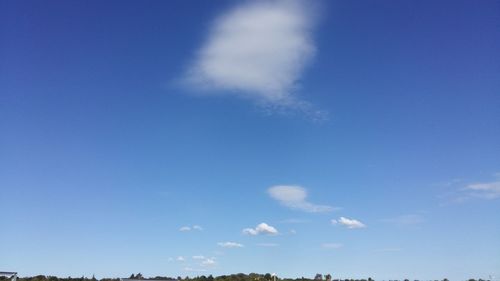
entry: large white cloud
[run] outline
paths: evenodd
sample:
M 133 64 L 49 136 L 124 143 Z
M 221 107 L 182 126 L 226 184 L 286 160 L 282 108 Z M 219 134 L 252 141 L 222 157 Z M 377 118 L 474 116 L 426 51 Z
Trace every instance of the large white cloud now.
M 291 107 L 307 104 L 298 100 L 294 94 L 298 81 L 305 66 L 309 63 L 315 52 L 315 47 L 311 38 L 314 14 L 309 6 L 310 2 L 302 1 L 267 0 L 247 2 L 235 7 L 215 20 L 206 41 L 189 67 L 183 80 L 189 86 L 208 94 L 213 93 L 222 93 L 246 97 L 268 105 Z
M 290 208 L 314 213 L 321 212 L 327 212 L 335 210 L 335 208 L 331 206 L 314 204 L 308 201 L 307 200 L 307 193 L 306 189 L 300 186 L 288 185 L 279 185 L 268 188 L 268 193 L 272 198 L 280 202 L 281 204 Z
M 274 227 L 269 225 L 266 223 L 261 223 L 254 228 L 244 228 L 242 232 L 247 235 L 251 235 L 253 236 L 261 234 L 275 235 L 278 234 L 278 230 Z
M 350 229 L 363 228 L 364 228 L 367 226 L 358 220 L 354 219 L 350 219 L 343 217 L 341 217 L 337 220 L 331 220 L 332 224 L 339 224 Z

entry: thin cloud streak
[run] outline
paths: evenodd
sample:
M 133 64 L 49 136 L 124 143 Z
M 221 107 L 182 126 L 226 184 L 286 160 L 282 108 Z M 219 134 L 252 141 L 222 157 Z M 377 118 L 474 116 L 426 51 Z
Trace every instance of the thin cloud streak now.
M 221 242 L 217 243 L 218 245 L 219 246 L 225 248 L 243 248 L 244 246 L 245 245 L 236 242 L 232 242 L 228 241 L 229 242 Z
M 490 200 L 500 198 L 500 181 L 495 181 L 493 182 L 474 183 L 467 185 L 464 189 L 470 196 L 478 198 Z

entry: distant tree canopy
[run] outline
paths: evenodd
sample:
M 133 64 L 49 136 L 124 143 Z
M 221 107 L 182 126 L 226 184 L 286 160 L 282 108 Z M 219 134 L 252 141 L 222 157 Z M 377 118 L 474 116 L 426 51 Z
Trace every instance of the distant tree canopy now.
M 176 278 L 161 276 L 149 277 L 145 277 L 140 273 L 135 274 L 131 274 L 129 279 L 145 280 L 145 279 L 162 281 L 160 280 L 193 281 L 274 281 L 273 277 L 270 273 L 262 274 L 255 273 L 245 274 L 241 273 L 228 275 L 223 275 L 215 277 L 211 275 L 207 276 L 203 275 L 194 277 L 189 277 L 187 276 L 183 278 L 179 276 Z M 63 278 L 52 276 L 36 275 L 38 276 L 26 277 L 19 277 L 17 281 L 99 281 L 121 281 L 120 278 L 105 278 L 97 279 L 93 276 L 90 278 L 82 276 L 83 277 L 69 277 Z M 276 277 L 277 281 L 353 281 L 376 281 L 372 278 L 362 279 L 332 279 L 332 275 L 328 273 L 324 275 L 327 280 L 324 280 L 322 274 L 318 273 L 312 278 L 307 278 L 303 277 L 299 278 L 282 278 Z M 462 280 L 465 281 L 489 281 L 491 280 L 477 278 L 479 279 L 474 279 Z M 10 279 L 4 276 L 0 277 L 0 281 L 9 281 Z M 439 281 L 437 280 L 424 280 L 427 281 Z M 446 278 L 441 281 L 449 281 Z M 404 279 L 404 281 L 411 281 L 408 279 Z M 400 281 L 398 280 L 390 280 L 393 281 Z

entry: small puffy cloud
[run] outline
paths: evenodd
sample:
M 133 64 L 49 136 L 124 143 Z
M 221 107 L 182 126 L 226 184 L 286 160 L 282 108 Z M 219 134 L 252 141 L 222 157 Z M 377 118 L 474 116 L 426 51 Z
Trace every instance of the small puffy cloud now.
M 180 262 L 184 262 L 186 260 L 183 256 L 179 256 L 175 259 Z
M 315 53 L 315 48 L 312 38 L 313 20 L 315 16 L 307 1 L 249 1 L 230 10 L 216 19 L 209 33 L 206 41 L 200 49 L 183 78 L 184 83 L 189 87 L 201 91 L 206 94 L 222 93 L 246 98 L 268 105 L 286 107 L 300 107 L 307 103 L 301 101 L 295 96 L 294 91 L 298 85 L 298 81 L 305 67 L 311 60 Z
M 475 197 L 485 199 L 490 199 L 488 200 L 500 198 L 500 181 L 493 181 L 495 182 L 476 183 L 470 184 L 465 187 L 464 190 L 470 194 L 468 195 Z
M 321 245 L 323 247 L 321 248 L 328 249 L 338 249 L 342 247 L 343 245 L 339 243 L 325 243 Z
M 202 231 L 203 229 L 202 227 L 198 225 L 193 225 L 195 226 L 182 226 L 180 229 L 179 227 L 179 231 L 183 232 L 187 232 L 195 230 L 198 231 Z
M 352 229 L 361 228 L 365 228 L 366 226 L 366 225 L 359 221 L 355 219 L 350 219 L 343 217 L 341 217 L 337 220 L 334 219 L 330 222 L 335 225 L 338 224 L 347 228 Z
M 278 230 L 274 227 L 269 225 L 266 223 L 261 223 L 254 228 L 246 228 L 242 230 L 243 234 L 255 236 L 261 234 L 274 235 L 278 234 Z
M 192 259 L 197 260 L 203 260 L 206 258 L 202 255 L 196 255 L 192 257 Z
M 220 242 L 219 241 L 218 246 L 225 248 L 241 248 L 245 246 L 239 243 L 233 242 Z
M 290 208 L 312 213 L 327 212 L 335 210 L 336 208 L 326 205 L 322 205 L 314 204 L 308 201 L 307 200 L 307 190 L 301 186 L 291 185 L 276 185 L 278 186 L 273 186 L 268 189 L 268 193 L 271 197 L 279 202 L 283 205 Z

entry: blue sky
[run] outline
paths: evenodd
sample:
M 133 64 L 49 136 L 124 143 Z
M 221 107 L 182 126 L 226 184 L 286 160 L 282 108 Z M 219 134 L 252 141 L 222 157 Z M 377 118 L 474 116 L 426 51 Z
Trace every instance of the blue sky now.
M 141 272 L 147 276 L 269 272 L 288 277 L 313 276 L 316 272 L 332 273 L 335 278 L 426 279 L 483 277 L 500 277 L 500 82 L 499 1 L 311 1 L 307 2 L 175 1 L 0 1 L 0 219 L 3 225 L 0 237 L 2 270 L 18 271 L 21 276 L 40 274 L 109 277 Z

